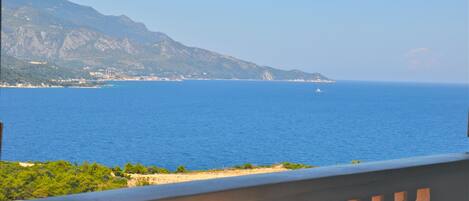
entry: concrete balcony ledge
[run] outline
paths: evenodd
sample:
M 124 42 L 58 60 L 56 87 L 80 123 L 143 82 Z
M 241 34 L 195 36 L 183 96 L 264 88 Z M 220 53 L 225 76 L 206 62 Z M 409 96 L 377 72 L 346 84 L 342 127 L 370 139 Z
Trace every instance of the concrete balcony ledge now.
M 42 199 L 44 201 L 163 201 L 277 201 L 334 201 L 363 200 L 381 201 L 385 200 L 406 201 L 469 201 L 469 153 L 457 153 L 449 154 L 409 158 L 349 165 L 342 165 L 274 173 L 234 177 L 173 184 L 139 187 L 80 194 Z

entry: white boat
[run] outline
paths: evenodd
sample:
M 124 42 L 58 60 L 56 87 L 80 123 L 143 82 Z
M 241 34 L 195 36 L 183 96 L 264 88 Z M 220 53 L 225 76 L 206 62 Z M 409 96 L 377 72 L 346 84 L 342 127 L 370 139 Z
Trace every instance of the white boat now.
M 322 92 L 321 89 L 317 88 L 315 92 L 317 93 L 321 93 Z

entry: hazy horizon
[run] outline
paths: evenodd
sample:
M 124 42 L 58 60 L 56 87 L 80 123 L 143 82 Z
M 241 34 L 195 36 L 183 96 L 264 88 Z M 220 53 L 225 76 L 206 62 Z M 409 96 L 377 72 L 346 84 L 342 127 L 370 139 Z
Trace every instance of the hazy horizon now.
M 138 3 L 119 0 L 71 0 L 78 4 L 90 6 L 106 15 L 126 15 L 135 21 L 144 23 L 150 30 L 166 33 L 175 40 L 190 46 L 194 46 L 214 51 L 263 65 L 284 69 L 298 69 L 310 72 L 319 72 L 334 79 L 343 80 L 392 81 L 469 83 L 468 52 L 468 10 L 466 1 L 458 0 L 449 2 L 429 1 L 411 1 L 375 2 L 371 1 L 313 2 L 306 1 L 286 2 L 271 2 L 266 0 L 253 2 L 244 1 L 228 2 L 220 2 L 208 0 L 194 2 L 172 1 L 142 1 Z

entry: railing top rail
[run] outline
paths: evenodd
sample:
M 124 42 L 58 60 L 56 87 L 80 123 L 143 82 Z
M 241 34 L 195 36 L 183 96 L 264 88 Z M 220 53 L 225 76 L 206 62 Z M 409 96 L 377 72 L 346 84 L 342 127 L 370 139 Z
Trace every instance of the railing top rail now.
M 415 168 L 463 162 L 469 162 L 469 153 L 457 153 L 453 154 L 448 154 L 429 156 L 416 157 L 384 161 L 366 163 L 351 165 L 341 165 L 300 170 L 283 172 L 224 178 L 188 182 L 182 183 L 139 187 L 80 194 L 58 197 L 49 198 L 43 199 L 49 201 L 62 200 L 73 201 L 77 200 L 84 201 L 102 201 L 106 200 L 121 201 L 126 201 L 133 200 L 137 201 L 168 200 L 174 198 L 211 193 L 231 191 L 237 189 L 254 188 L 272 185 L 299 182 L 351 175 L 355 175 L 386 171 L 401 170 L 411 168 Z

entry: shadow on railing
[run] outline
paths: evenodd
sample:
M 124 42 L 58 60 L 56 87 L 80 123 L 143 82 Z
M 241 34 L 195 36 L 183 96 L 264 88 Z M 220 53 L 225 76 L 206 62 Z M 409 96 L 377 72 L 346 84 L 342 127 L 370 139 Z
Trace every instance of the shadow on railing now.
M 463 153 L 411 158 L 351 165 L 325 167 L 276 173 L 253 175 L 164 185 L 140 187 L 81 194 L 44 199 L 52 201 L 60 200 L 69 201 L 185 201 L 353 201 L 445 201 L 469 201 L 469 154 Z

